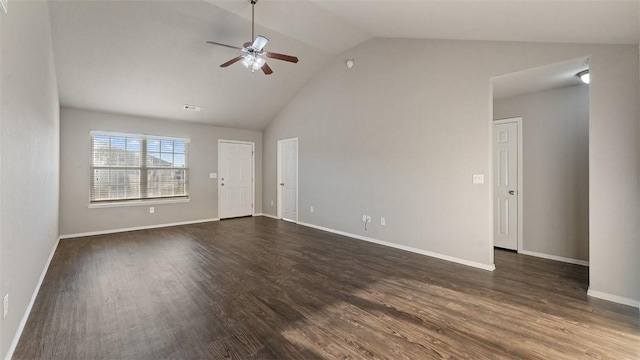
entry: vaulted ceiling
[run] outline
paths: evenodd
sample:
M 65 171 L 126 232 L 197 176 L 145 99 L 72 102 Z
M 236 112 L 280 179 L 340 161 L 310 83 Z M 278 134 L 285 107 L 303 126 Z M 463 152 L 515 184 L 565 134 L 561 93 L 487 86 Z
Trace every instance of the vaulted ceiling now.
M 210 40 L 238 46 L 251 39 L 251 6 L 247 0 L 207 0 L 203 1 L 62 1 L 49 3 L 61 105 L 65 106 L 159 118 L 192 121 L 246 129 L 263 129 L 311 78 L 319 73 L 326 62 L 351 48 L 376 37 L 582 43 L 637 44 L 640 37 L 638 1 L 506 1 L 324 0 L 260 0 L 256 6 L 256 32 L 270 38 L 266 50 L 299 56 L 300 63 L 292 64 L 275 60 L 268 61 L 275 73 L 268 77 L 259 72 L 252 73 L 239 64 L 223 69 L 218 65 L 238 55 L 236 50 L 205 44 Z M 181 109 L 184 104 L 202 106 L 201 112 L 188 112 Z

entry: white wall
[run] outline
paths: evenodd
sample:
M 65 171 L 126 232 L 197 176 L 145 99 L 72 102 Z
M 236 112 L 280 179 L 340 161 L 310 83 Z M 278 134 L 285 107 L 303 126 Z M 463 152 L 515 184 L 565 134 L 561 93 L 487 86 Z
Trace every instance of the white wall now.
M 59 104 L 47 2 L 24 2 L 12 1 L 7 14 L 0 14 L 0 46 L 2 57 L 0 76 L 0 151 L 2 163 L 0 177 L 0 294 L 9 294 L 9 315 L 4 319 L 0 318 L 0 357 L 5 357 L 16 334 L 58 237 L 59 151 Z
M 212 219 L 218 218 L 217 179 L 209 179 L 209 173 L 218 171 L 218 139 L 249 141 L 254 142 L 256 151 L 255 164 L 256 198 L 255 213 L 262 213 L 262 132 L 232 129 L 186 122 L 161 120 L 63 108 L 61 112 L 61 147 L 60 232 L 62 236 L 74 234 L 147 226 Z M 118 132 L 190 138 L 189 171 L 189 203 L 182 203 L 153 205 L 156 213 L 149 214 L 149 205 L 100 208 L 88 209 L 90 184 L 90 130 Z
M 589 196 L 588 163 L 589 89 L 588 84 L 569 87 L 494 100 L 494 119 L 523 117 L 523 186 L 524 190 L 523 209 L 523 246 L 522 250 L 578 260 L 588 260 L 589 253 L 589 223 L 588 200 Z
M 590 283 L 593 290 L 637 301 L 640 297 L 638 280 L 638 174 L 639 166 L 638 61 L 637 46 L 589 45 L 398 39 L 375 39 L 343 53 L 325 67 L 274 120 L 264 132 L 264 200 L 266 213 L 276 215 L 276 209 L 269 204 L 276 196 L 276 140 L 299 136 L 299 217 L 301 221 L 488 265 L 493 263 L 491 232 L 491 190 L 490 135 L 492 115 L 492 77 L 580 57 L 589 57 L 592 78 L 590 104 Z M 361 221 L 362 213 L 375 216 L 374 225 L 365 233 Z M 472 185 L 471 176 L 476 173 L 485 173 L 485 185 Z M 345 58 L 354 58 L 356 65 L 351 71 L 344 66 Z M 387 217 L 387 227 L 379 226 L 379 216 Z M 308 212 L 313 204 L 315 213 Z

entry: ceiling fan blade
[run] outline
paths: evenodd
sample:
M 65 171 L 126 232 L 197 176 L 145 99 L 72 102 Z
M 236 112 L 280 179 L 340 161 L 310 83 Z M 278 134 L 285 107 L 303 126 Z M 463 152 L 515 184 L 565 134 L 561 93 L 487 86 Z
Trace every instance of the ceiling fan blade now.
M 269 40 L 265 37 L 261 35 L 258 35 L 254 41 L 251 46 L 254 50 L 261 51 L 267 44 Z
M 219 66 L 222 67 L 227 67 L 239 61 L 243 58 L 243 55 L 241 55 L 224 63 Z
M 266 62 L 261 68 L 265 75 L 269 75 L 273 73 L 273 71 Z
M 276 53 L 270 52 L 265 52 L 266 57 L 285 61 L 296 63 L 299 61 L 297 57 L 293 56 Z
M 241 50 L 242 48 L 234 46 L 221 43 L 211 41 L 207 41 L 207 43 L 216 45 L 230 48 L 234 49 Z

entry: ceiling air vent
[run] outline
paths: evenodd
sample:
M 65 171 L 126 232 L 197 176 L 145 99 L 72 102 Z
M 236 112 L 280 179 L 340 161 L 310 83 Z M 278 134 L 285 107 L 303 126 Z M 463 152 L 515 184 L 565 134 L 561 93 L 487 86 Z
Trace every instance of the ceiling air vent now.
M 190 105 L 185 104 L 183 107 L 184 110 L 189 111 L 194 111 L 198 112 L 201 111 L 202 107 L 198 106 Z

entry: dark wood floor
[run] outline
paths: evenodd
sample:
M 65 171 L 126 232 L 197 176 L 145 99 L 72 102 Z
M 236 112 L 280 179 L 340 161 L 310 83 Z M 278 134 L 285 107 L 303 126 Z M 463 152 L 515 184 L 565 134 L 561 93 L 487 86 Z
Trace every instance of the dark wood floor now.
M 66 240 L 61 240 L 13 358 L 18 359 L 179 359 L 212 358 L 268 359 L 359 358 L 425 359 L 434 358 L 498 358 L 549 359 L 604 358 L 627 359 L 640 358 L 640 320 L 637 309 L 586 297 L 588 268 L 496 250 L 497 271 L 489 272 L 327 233 L 289 223 L 259 217 Z

